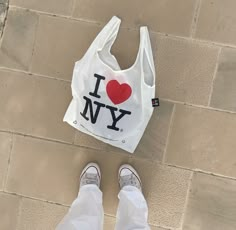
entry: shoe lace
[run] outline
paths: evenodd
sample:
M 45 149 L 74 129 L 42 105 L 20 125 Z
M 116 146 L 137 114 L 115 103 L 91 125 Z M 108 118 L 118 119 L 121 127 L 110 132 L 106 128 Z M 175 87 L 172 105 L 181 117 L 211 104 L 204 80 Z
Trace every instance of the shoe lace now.
M 85 173 L 82 179 L 81 180 L 81 184 L 83 185 L 90 184 L 94 184 L 98 185 L 99 184 L 98 175 L 96 174 Z
M 120 184 L 122 189 L 125 186 L 129 185 L 137 187 L 139 189 L 141 189 L 141 185 L 139 181 L 135 175 L 134 174 L 130 174 L 130 175 L 121 176 L 120 179 Z

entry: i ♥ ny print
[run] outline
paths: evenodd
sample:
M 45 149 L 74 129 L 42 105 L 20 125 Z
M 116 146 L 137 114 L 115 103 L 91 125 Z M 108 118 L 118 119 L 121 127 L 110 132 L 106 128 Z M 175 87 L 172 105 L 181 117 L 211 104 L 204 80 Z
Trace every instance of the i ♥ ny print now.
M 85 103 L 84 109 L 82 113 L 80 113 L 83 117 L 84 119 L 88 121 L 90 120 L 92 124 L 96 124 L 98 116 L 99 116 L 101 109 L 107 109 L 110 111 L 112 119 L 112 124 L 105 127 L 103 128 L 113 129 L 111 130 L 119 131 L 119 127 L 116 127 L 117 122 L 121 119 L 126 115 L 130 115 L 132 113 L 131 112 L 123 109 L 119 109 L 115 107 L 99 102 L 99 99 L 101 99 L 101 97 L 98 93 L 101 79 L 102 80 L 103 80 L 107 79 L 103 76 L 96 74 L 94 74 L 94 76 L 97 80 L 95 86 L 94 92 L 89 92 L 90 97 L 91 95 L 95 100 L 86 96 L 83 96 L 86 102 Z M 127 100 L 130 96 L 132 91 L 129 85 L 127 84 L 120 84 L 115 80 L 110 80 L 107 85 L 106 90 L 108 96 L 114 104 L 119 104 Z M 89 111 L 89 115 L 87 115 L 88 113 L 88 109 Z

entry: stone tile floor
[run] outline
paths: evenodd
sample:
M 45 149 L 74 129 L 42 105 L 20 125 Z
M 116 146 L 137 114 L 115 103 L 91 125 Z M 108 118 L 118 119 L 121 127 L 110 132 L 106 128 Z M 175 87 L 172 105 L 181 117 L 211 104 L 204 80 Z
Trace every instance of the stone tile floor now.
M 116 208 L 118 201 L 117 169 L 123 163 L 129 163 L 136 167 L 143 181 L 144 191 L 149 207 L 149 221 L 153 230 L 236 230 L 236 224 L 236 27 L 235 0 L 205 0 L 152 0 L 148 1 L 134 0 L 127 1 L 89 0 L 9 0 L 0 0 L 0 173 L 0 230 L 52 230 L 67 211 L 78 191 L 79 175 L 85 164 L 90 161 L 98 161 L 103 172 L 102 189 L 104 193 L 105 223 L 104 230 L 114 229 Z M 81 58 L 100 29 L 115 14 L 123 19 L 121 29 L 113 50 L 122 68 L 126 68 L 134 62 L 138 48 L 139 40 L 138 26 L 145 24 L 150 29 L 157 76 L 157 94 L 161 99 L 161 106 L 156 109 L 144 135 L 134 155 L 130 155 L 116 148 L 112 147 L 74 130 L 61 120 L 71 99 L 70 83 L 74 62 Z

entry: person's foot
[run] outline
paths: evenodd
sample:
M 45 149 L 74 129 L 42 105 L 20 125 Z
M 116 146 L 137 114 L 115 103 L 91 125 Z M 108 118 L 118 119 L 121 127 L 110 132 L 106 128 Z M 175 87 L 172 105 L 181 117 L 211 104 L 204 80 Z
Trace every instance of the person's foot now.
M 101 178 L 101 174 L 100 169 L 98 165 L 99 164 L 94 163 L 90 163 L 86 165 L 81 174 L 80 179 L 80 187 L 85 186 L 83 185 L 93 184 L 98 186 L 99 188 L 100 186 Z
M 134 168 L 131 165 L 125 164 L 121 166 L 119 170 L 118 176 L 120 188 L 121 189 L 125 186 L 133 186 L 137 187 L 140 191 L 142 190 L 142 186 L 140 178 L 138 174 Z

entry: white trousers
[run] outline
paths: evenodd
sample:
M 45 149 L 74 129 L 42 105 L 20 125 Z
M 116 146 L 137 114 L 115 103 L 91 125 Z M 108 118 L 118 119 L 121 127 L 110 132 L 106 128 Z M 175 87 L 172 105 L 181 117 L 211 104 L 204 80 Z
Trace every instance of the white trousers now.
M 102 230 L 103 226 L 104 212 L 102 204 L 102 193 L 99 188 L 95 185 L 83 185 L 80 190 L 78 196 L 74 202 L 73 202 L 69 211 L 59 224 L 55 230 Z M 125 186 L 120 192 L 118 196 L 120 201 L 117 212 L 117 220 L 115 230 L 151 230 L 147 222 L 148 212 L 147 204 L 145 199 L 143 195 L 136 187 L 132 186 Z

